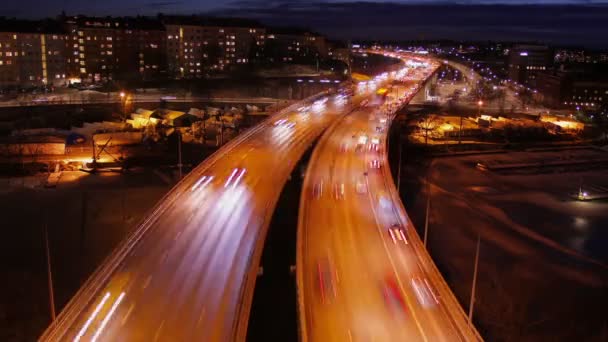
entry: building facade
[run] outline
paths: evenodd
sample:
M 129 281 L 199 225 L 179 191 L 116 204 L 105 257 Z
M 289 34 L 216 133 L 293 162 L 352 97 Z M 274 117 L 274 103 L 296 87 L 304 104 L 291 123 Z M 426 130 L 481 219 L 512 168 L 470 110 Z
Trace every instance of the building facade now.
M 213 19 L 196 16 L 167 17 L 160 15 L 156 18 L 139 17 L 103 18 L 76 16 L 36 22 L 0 19 L 0 87 L 16 86 L 63 85 L 74 83 L 101 83 L 111 81 L 142 81 L 169 78 L 178 79 L 201 78 L 211 74 L 229 71 L 260 63 L 296 63 L 313 64 L 327 58 L 349 61 L 349 50 L 343 46 L 331 46 L 323 36 L 303 30 L 283 29 L 271 32 L 254 21 L 238 19 Z
M 172 18 L 165 23 L 167 38 L 167 54 L 168 68 L 170 76 L 176 78 L 199 78 L 211 72 L 228 70 L 241 65 L 252 63 L 263 55 L 265 32 L 264 28 L 252 26 L 245 27 L 233 26 L 212 26 L 195 18 Z
M 284 29 L 270 31 L 267 35 L 265 52 L 267 60 L 272 63 L 311 63 L 327 57 L 328 49 L 326 41 L 324 37 L 307 31 Z
M 555 71 L 542 73 L 538 75 L 538 90 L 542 97 L 543 102 L 547 105 L 554 108 L 568 108 L 591 109 L 608 104 L 608 77 L 601 73 L 559 70 Z
M 0 87 L 21 86 L 55 86 L 64 84 L 67 76 L 66 61 L 66 47 L 67 37 L 64 32 L 55 28 L 46 28 L 45 32 L 38 32 L 37 30 L 43 28 L 40 24 L 32 25 L 28 23 L 13 21 L 10 28 L 5 26 L 0 29 Z
M 515 45 L 509 50 L 508 75 L 511 80 L 527 86 L 536 86 L 536 79 L 538 74 L 548 69 L 551 65 L 553 59 L 551 51 L 547 46 L 541 45 Z
M 74 17 L 66 20 L 66 29 L 69 35 L 68 45 L 69 49 L 69 56 L 67 60 L 70 82 L 104 82 L 118 79 L 127 80 L 138 80 L 155 78 L 166 74 L 165 63 L 165 32 L 163 27 L 158 23 L 152 20 L 142 19 L 125 19 Z

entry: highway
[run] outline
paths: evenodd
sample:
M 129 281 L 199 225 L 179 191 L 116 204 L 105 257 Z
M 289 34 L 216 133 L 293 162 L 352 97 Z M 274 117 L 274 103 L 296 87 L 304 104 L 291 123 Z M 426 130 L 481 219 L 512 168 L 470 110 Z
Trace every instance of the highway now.
M 378 100 L 353 112 L 331 126 L 321 139 L 310 160 L 302 191 L 298 229 L 297 272 L 301 341 L 474 341 L 481 340 L 474 327 L 469 326 L 463 311 L 425 250 L 401 203 L 391 176 L 386 153 L 387 145 L 386 137 L 392 113 L 415 95 L 421 85 L 438 67 L 439 63 L 430 63 L 427 67 L 409 71 L 404 79 L 408 79 L 405 92 L 398 99 Z
M 291 106 L 234 139 L 197 167 L 170 191 L 134 233 L 118 247 L 82 287 L 40 339 L 44 341 L 224 341 L 244 340 L 259 260 L 271 216 L 283 186 L 299 159 L 323 130 L 349 110 L 350 104 L 336 100 L 336 95 L 323 95 Z

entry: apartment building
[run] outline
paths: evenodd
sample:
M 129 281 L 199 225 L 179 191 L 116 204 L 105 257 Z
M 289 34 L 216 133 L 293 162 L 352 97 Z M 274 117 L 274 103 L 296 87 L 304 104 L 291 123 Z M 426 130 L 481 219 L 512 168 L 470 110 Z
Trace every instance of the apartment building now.
M 130 80 L 150 79 L 166 74 L 165 66 L 166 44 L 164 29 L 160 23 L 154 20 L 143 18 L 103 18 L 73 17 L 66 19 L 66 29 L 69 35 L 68 42 L 69 57 L 67 59 L 68 71 L 71 82 L 96 82 L 109 81 L 117 79 Z
M 40 86 L 47 85 L 51 86 L 64 84 L 66 79 L 66 46 L 67 36 L 59 26 L 46 22 L 36 22 L 33 26 L 31 22 L 24 21 L 11 20 L 0 23 L 0 87 L 19 86 Z
M 178 78 L 199 78 L 210 72 L 227 70 L 239 65 L 251 63 L 262 56 L 265 36 L 265 29 L 255 24 L 247 22 L 228 22 L 221 26 L 219 22 L 208 21 L 195 17 L 173 17 L 164 20 L 167 37 L 167 56 L 169 75 Z

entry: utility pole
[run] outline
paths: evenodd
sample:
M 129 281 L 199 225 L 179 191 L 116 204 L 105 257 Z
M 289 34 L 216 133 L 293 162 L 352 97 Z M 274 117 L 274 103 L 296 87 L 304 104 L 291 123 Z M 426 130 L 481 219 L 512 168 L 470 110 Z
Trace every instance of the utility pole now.
M 459 146 L 461 144 L 462 132 L 463 118 L 462 111 L 460 114 L 460 123 L 459 127 L 458 142 Z
M 49 301 L 51 317 L 51 321 L 54 322 L 56 318 L 54 298 L 53 284 L 51 266 L 51 260 L 49 244 L 47 224 L 46 219 L 46 215 L 44 218 L 44 228 L 45 248 L 46 256 L 47 276 L 49 296 Z
M 425 216 L 424 238 L 424 245 L 426 249 L 427 243 L 428 231 L 428 227 L 430 211 L 431 188 L 431 185 L 429 181 L 427 175 L 427 181 L 426 179 L 427 185 L 427 198 Z
M 179 177 L 180 181 L 182 178 L 182 161 L 181 142 L 181 133 L 178 129 L 177 133 L 178 149 L 178 161 Z
M 474 270 L 472 284 L 471 294 L 470 298 L 469 311 L 468 315 L 469 323 L 472 324 L 472 320 L 474 304 L 475 301 L 476 283 L 478 267 L 479 254 L 480 244 L 480 237 L 478 234 L 477 238 L 476 253 L 475 257 Z
M 397 184 L 399 195 L 400 193 L 401 176 L 402 158 L 402 145 L 401 136 L 399 136 L 398 146 L 399 154 L 398 165 Z

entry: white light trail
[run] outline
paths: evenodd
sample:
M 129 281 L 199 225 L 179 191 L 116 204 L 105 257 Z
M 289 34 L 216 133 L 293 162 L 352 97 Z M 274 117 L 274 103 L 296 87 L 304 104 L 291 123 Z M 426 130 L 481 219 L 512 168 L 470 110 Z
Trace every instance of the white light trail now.
M 233 188 L 236 187 L 244 175 L 246 171 L 245 169 L 244 170 L 243 168 L 237 177 L 233 184 Z
M 87 320 L 81 329 L 78 334 L 74 339 L 73 342 L 78 342 L 82 337 L 92 322 L 99 313 L 99 312 L 105 303 L 108 299 L 111 293 L 107 292 L 102 299 L 95 309 L 93 313 Z
M 112 306 L 109 312 L 106 316 L 102 322 L 100 326 L 94 335 L 91 341 L 91 342 L 95 342 L 102 332 L 118 306 L 123 299 L 125 295 L 125 292 L 122 292 Z
M 238 170 L 236 167 L 235 170 L 234 168 L 231 174 L 227 180 L 224 186 L 224 188 L 228 187 L 230 184 L 232 180 L 236 174 Z

